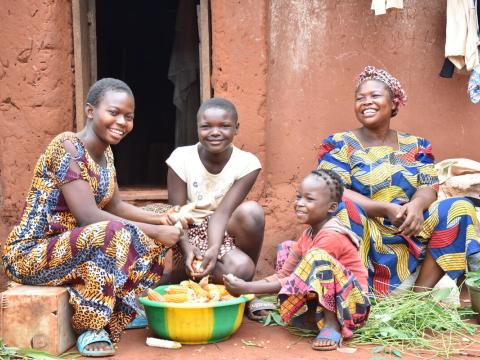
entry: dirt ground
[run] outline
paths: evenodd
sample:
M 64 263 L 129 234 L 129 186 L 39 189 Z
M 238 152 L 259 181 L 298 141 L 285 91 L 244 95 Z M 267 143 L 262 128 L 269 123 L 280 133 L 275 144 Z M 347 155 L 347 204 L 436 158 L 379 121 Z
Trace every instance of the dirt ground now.
M 324 352 L 318 352 L 311 349 L 310 344 L 310 338 L 301 338 L 290 334 L 286 329 L 278 327 L 265 327 L 261 324 L 245 318 L 240 328 L 229 340 L 215 344 L 199 345 L 185 345 L 180 349 L 174 350 L 149 347 L 145 344 L 146 337 L 152 335 L 148 329 L 130 330 L 126 331 L 120 343 L 116 355 L 109 359 L 122 360 L 131 360 L 138 359 L 145 360 L 162 359 L 175 360 L 186 359 L 193 360 L 198 359 L 221 360 L 276 359 L 274 360 L 291 359 L 366 359 L 377 356 L 371 352 L 372 347 L 359 347 L 354 354 L 347 354 L 336 351 Z M 253 342 L 263 347 L 245 346 L 241 340 Z M 353 347 L 346 342 L 345 347 Z
M 122 338 L 115 356 L 108 358 L 114 360 L 134 360 L 138 359 L 145 360 L 186 360 L 204 359 L 213 360 L 254 360 L 313 359 L 364 360 L 362 359 L 381 360 L 393 360 L 399 358 L 392 355 L 371 352 L 376 346 L 356 346 L 345 342 L 342 347 L 357 350 L 353 353 L 348 353 L 337 351 L 321 352 L 312 350 L 310 346 L 310 338 L 300 338 L 289 333 L 286 329 L 279 327 L 266 327 L 261 324 L 245 318 L 240 328 L 229 340 L 215 344 L 199 345 L 185 345 L 180 349 L 175 350 L 149 347 L 145 344 L 146 336 L 153 336 L 149 329 L 128 330 Z M 471 359 L 480 356 L 480 348 L 471 346 L 468 356 L 462 356 L 450 357 L 450 359 Z M 419 354 L 415 356 L 404 355 L 400 358 L 405 360 L 422 358 L 427 359 L 435 359 Z M 245 346 L 241 340 L 254 342 L 260 346 Z M 480 335 L 476 335 L 476 340 L 480 341 Z

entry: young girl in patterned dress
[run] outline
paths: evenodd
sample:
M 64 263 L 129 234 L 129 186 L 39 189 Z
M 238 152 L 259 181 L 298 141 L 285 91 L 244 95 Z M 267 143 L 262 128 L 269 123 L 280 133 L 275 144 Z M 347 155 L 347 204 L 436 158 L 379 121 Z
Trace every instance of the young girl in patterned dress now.
M 259 294 L 277 293 L 280 301 L 280 314 L 285 322 L 291 321 L 293 326 L 319 331 L 311 347 L 316 350 L 335 350 L 342 339 L 352 337 L 352 331 L 362 326 L 366 321 L 370 307 L 367 295 L 367 272 L 358 253 L 359 239 L 355 233 L 342 225 L 334 216 L 337 206 L 342 199 L 343 187 L 341 178 L 333 171 L 325 170 L 315 170 L 303 180 L 298 189 L 295 206 L 297 218 L 300 223 L 309 225 L 297 242 L 286 242 L 281 244 L 277 259 L 277 273 L 259 281 L 247 282 L 230 274 L 223 277 L 227 290 L 235 295 L 251 293 Z M 306 302 L 308 310 L 304 313 L 294 317 Z
M 77 347 L 81 354 L 87 356 L 105 356 L 114 354 L 113 343 L 117 343 L 124 328 L 136 315 L 135 295 L 159 282 L 163 269 L 165 252 L 180 239 L 181 230 L 174 226 L 164 225 L 171 221 L 168 215 L 159 215 L 139 209 L 120 200 L 112 153 L 110 146 L 118 143 L 133 129 L 134 99 L 130 88 L 120 80 L 107 78 L 98 81 L 91 88 L 87 96 L 86 111 L 86 127 L 77 133 L 65 132 L 55 137 L 37 162 L 22 219 L 12 230 L 6 242 L 3 259 L 8 277 L 15 282 L 30 285 L 68 286 L 73 313 L 72 325 L 80 335 L 77 341 Z

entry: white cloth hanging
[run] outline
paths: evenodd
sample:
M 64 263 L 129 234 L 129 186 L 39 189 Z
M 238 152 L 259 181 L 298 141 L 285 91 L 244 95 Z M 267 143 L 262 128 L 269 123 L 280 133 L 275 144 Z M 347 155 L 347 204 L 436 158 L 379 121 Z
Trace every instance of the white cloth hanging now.
M 474 0 L 447 0 L 447 16 L 446 33 L 445 54 L 458 70 L 465 67 L 469 72 L 479 64 L 479 58 L 478 47 L 479 43 L 478 32 L 479 28 L 476 9 L 476 5 Z
M 371 9 L 375 11 L 375 15 L 381 15 L 386 14 L 386 10 L 390 8 L 404 9 L 403 8 L 403 0 L 372 0 Z

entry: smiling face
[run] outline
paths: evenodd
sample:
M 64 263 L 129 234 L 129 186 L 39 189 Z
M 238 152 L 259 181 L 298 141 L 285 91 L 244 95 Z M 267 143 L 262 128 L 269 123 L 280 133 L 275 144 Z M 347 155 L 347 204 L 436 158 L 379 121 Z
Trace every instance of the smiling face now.
M 104 143 L 108 145 L 113 145 L 117 144 L 133 129 L 134 109 L 134 101 L 133 97 L 124 91 L 108 90 L 103 95 L 96 108 L 88 103 L 86 109 L 87 118 L 92 121 L 92 128 L 96 136 Z
M 226 110 L 219 108 L 207 108 L 203 113 L 198 116 L 197 123 L 198 137 L 201 144 L 209 153 L 221 153 L 230 147 L 234 137 L 238 132 L 239 123 L 233 119 L 231 115 Z
M 355 94 L 355 109 L 356 117 L 363 126 L 367 128 L 376 128 L 386 124 L 389 122 L 397 106 L 393 103 L 390 92 L 383 82 L 376 80 L 367 80 L 360 84 Z
M 337 202 L 332 200 L 332 194 L 330 189 L 325 180 L 315 175 L 308 175 L 299 186 L 296 194 L 295 209 L 297 219 L 300 223 L 309 225 L 313 227 L 315 231 L 318 231 L 326 220 L 334 213 L 338 204 Z

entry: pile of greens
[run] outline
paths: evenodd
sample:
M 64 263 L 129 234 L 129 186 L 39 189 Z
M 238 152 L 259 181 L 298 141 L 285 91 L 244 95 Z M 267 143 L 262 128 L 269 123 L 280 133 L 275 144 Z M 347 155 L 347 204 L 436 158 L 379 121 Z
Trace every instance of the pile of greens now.
M 378 345 L 372 350 L 374 353 L 381 352 L 397 357 L 401 356 L 402 353 L 425 357 L 438 358 L 450 358 L 451 356 L 468 355 L 480 356 L 480 342 L 472 337 L 478 326 L 464 320 L 477 314 L 470 309 L 462 309 L 443 303 L 449 296 L 451 289 L 436 289 L 419 293 L 405 291 L 398 295 L 392 295 L 379 298 L 371 297 L 372 305 L 368 321 L 363 327 L 355 331 L 352 339 L 346 345 Z M 278 311 L 274 311 L 265 321 L 265 325 L 279 325 L 284 326 L 294 335 L 302 337 L 315 337 L 317 333 L 292 327 L 280 321 Z M 274 298 L 264 298 L 275 302 Z M 471 349 L 474 345 L 476 349 Z
M 448 358 L 455 355 L 465 355 L 473 350 L 467 350 L 470 346 L 480 344 L 479 342 L 471 337 L 479 326 L 465 322 L 464 318 L 475 315 L 474 311 L 467 309 L 461 309 L 442 303 L 450 294 L 451 289 L 439 289 L 418 293 L 406 291 L 399 295 L 393 295 L 381 298 L 372 299 L 371 313 L 365 326 L 355 331 L 351 344 L 373 344 L 380 345 L 406 353 L 420 353 L 437 357 Z

